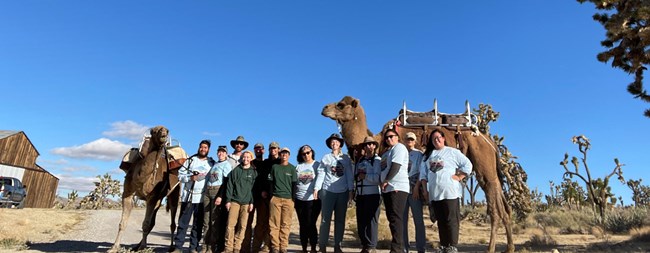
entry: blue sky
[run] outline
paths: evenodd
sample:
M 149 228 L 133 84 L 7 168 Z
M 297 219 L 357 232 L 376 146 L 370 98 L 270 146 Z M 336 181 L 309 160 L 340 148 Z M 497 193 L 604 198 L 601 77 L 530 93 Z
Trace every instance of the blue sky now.
M 649 105 L 634 99 L 625 89 L 632 77 L 595 60 L 606 31 L 591 18 L 594 6 L 573 1 L 481 1 L 472 3 L 447 1 L 114 1 L 4 1 L 0 3 L 0 88 L 3 95 L 0 104 L 0 129 L 24 131 L 41 153 L 37 163 L 60 178 L 59 194 L 63 196 L 73 188 L 82 192 L 92 189 L 95 176 L 107 173 L 120 180 L 125 174 L 117 168 L 124 151 L 135 144 L 148 127 L 164 124 L 191 154 L 201 139 L 211 139 L 214 145 L 226 144 L 240 134 L 251 143 L 277 141 L 293 150 L 310 143 L 320 157 L 328 151 L 323 141 L 337 129 L 333 121 L 320 115 L 322 107 L 347 95 L 359 98 L 366 111 L 370 130 L 377 133 L 385 122 L 396 116 L 404 100 L 412 110 L 430 110 L 435 97 L 441 112 L 461 113 L 466 99 L 475 107 L 480 103 L 490 104 L 502 115 L 491 127 L 491 133 L 506 137 L 505 142 L 529 175 L 529 187 L 548 193 L 548 181 L 561 182 L 563 169 L 559 164 L 565 153 L 580 155 L 570 137 L 584 133 L 593 144 L 588 161 L 593 175 L 601 177 L 612 171 L 615 156 L 624 164 L 625 179 L 644 177 L 650 136 L 641 131 L 650 127 L 650 120 L 641 114 Z M 612 189 L 631 205 L 631 191 L 625 186 L 613 180 Z

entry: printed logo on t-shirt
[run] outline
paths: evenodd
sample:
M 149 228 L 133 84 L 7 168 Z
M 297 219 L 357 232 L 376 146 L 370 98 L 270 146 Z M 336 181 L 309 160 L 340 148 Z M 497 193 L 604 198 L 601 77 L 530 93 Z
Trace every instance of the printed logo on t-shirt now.
M 209 183 L 213 183 L 218 181 L 220 175 L 219 175 L 218 171 L 214 170 L 216 171 L 211 171 L 208 175 L 208 179 L 207 179 Z
M 431 172 L 435 173 L 438 171 L 442 170 L 444 167 L 444 160 L 439 156 L 437 155 L 433 157 L 432 158 L 429 163 L 429 167 Z
M 344 168 L 341 162 L 339 161 L 337 161 L 336 165 L 332 166 L 331 165 L 330 173 L 335 176 L 338 177 L 342 177 L 344 174 Z
M 311 183 L 314 179 L 314 174 L 312 170 L 303 170 L 298 173 L 298 179 L 301 183 L 302 184 L 306 184 L 304 185 Z

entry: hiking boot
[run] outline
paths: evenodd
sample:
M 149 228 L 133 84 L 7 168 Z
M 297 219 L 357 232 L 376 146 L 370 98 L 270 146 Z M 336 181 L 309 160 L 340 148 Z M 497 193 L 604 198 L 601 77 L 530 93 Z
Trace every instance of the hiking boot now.
M 445 248 L 445 253 L 458 253 L 458 251 L 456 247 L 454 246 L 449 246 Z
M 342 251 L 340 246 L 335 246 L 334 253 L 343 253 L 343 251 Z
M 326 246 L 321 246 L 319 252 L 320 253 L 327 253 Z

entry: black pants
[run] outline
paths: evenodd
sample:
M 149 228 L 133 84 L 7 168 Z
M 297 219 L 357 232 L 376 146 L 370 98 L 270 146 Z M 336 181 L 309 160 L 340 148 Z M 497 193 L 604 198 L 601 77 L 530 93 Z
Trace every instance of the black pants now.
M 357 195 L 356 205 L 357 225 L 359 236 L 363 249 L 376 249 L 378 238 L 378 222 L 381 197 L 379 194 L 373 194 L 371 195 Z
M 303 250 L 306 250 L 308 245 L 310 245 L 312 249 L 316 249 L 316 245 L 318 245 L 318 234 L 316 224 L 319 215 L 321 211 L 321 200 L 306 201 L 296 200 L 295 203 L 295 207 L 297 215 L 299 222 L 300 240 Z
M 459 233 L 460 211 L 460 204 L 459 199 L 446 199 L 439 201 L 432 201 L 431 203 L 433 207 L 438 225 L 440 242 L 441 246 L 447 247 L 450 246 L 456 246 L 458 243 Z
M 391 192 L 382 194 L 386 211 L 386 215 L 389 222 L 389 226 L 391 233 L 392 237 L 390 251 L 392 253 L 401 253 L 404 251 L 403 232 L 403 216 L 407 201 L 408 193 L 399 191 L 395 191 Z

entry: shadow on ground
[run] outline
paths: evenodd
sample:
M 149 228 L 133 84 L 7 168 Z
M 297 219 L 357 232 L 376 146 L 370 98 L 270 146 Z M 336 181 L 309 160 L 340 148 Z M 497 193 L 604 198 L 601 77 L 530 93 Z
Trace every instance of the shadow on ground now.
M 43 252 L 106 252 L 112 247 L 113 243 L 101 242 L 78 241 L 70 240 L 61 240 L 57 241 L 48 243 L 35 243 L 28 245 L 29 249 L 38 251 Z M 151 243 L 147 245 L 155 252 L 168 252 L 169 247 L 168 245 L 152 244 Z M 123 248 L 130 249 L 136 245 L 122 245 Z

